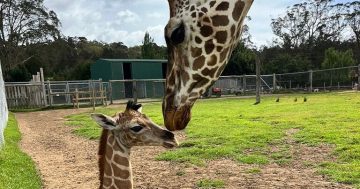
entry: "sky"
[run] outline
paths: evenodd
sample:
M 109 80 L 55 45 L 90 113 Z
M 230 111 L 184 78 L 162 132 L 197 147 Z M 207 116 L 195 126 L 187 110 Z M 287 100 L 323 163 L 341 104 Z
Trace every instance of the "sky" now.
M 168 20 L 169 13 L 167 0 L 45 0 L 45 5 L 48 9 L 56 12 L 62 24 L 61 29 L 62 33 L 66 36 L 72 36 L 85 37 L 89 40 L 94 40 L 106 42 L 122 42 L 129 47 L 141 44 L 146 30 L 158 45 L 165 45 L 165 41 L 163 35 L 163 30 Z M 300 0 L 255 0 L 248 14 L 252 19 L 246 23 L 250 28 L 250 32 L 252 39 L 256 46 L 269 45 L 274 37 L 270 24 L 272 18 L 276 18 L 284 13 L 287 7 L 300 2 Z M 335 2 L 347 2 L 351 0 L 335 0 Z

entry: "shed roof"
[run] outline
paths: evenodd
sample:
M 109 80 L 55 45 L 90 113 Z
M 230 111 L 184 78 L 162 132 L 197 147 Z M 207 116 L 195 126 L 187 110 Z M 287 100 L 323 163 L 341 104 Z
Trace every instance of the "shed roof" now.
M 112 62 L 151 62 L 166 63 L 168 62 L 168 60 L 162 59 L 99 59 L 102 60 Z

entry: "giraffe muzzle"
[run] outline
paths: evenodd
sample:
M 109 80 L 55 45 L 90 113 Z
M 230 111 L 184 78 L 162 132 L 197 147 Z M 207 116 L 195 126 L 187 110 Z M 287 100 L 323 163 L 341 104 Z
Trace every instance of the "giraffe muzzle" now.
M 186 128 L 188 124 L 191 119 L 191 106 L 186 105 L 180 108 L 170 107 L 169 109 L 167 106 L 164 112 L 164 119 L 165 125 L 168 130 L 173 131 L 182 130 Z

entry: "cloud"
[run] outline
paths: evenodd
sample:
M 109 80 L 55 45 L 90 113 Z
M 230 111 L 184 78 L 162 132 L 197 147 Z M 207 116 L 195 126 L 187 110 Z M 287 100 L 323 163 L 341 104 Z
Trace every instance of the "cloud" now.
M 146 31 L 148 31 L 158 45 L 165 45 L 163 34 L 163 29 L 167 22 L 169 14 L 168 5 L 166 0 L 105 0 L 101 1 L 97 0 L 45 0 L 45 6 L 56 12 L 62 24 L 62 32 L 68 36 L 83 36 L 91 40 L 97 40 L 107 42 L 116 42 L 120 41 L 129 46 L 137 45 L 141 44 Z M 253 40 L 257 46 L 266 45 L 270 43 L 274 37 L 270 26 L 271 18 L 275 18 L 285 11 L 287 7 L 299 2 L 299 0 L 272 0 L 271 2 L 264 0 L 255 0 L 253 5 L 249 12 L 252 20 L 248 23 Z M 337 0 L 334 2 L 342 2 L 350 0 Z
M 137 24 L 137 22 L 141 21 L 140 17 L 135 13 L 127 9 L 124 11 L 119 11 L 117 14 L 118 17 L 116 18 L 122 23 L 133 24 Z

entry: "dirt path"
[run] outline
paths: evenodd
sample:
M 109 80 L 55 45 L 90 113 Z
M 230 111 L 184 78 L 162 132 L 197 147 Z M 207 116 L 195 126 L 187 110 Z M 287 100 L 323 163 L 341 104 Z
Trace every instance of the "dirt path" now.
M 191 165 L 159 161 L 155 161 L 156 155 L 164 151 L 162 147 L 138 148 L 133 149 L 132 160 L 134 175 L 135 189 L 166 189 L 189 188 L 196 188 L 196 183 L 202 179 L 219 179 L 224 181 L 226 188 L 237 189 L 244 188 L 318 188 L 352 188 L 349 186 L 331 182 L 322 176 L 315 173 L 314 169 L 306 165 L 305 161 L 314 161 L 313 163 L 324 159 L 329 153 L 328 147 L 312 148 L 301 145 L 296 145 L 289 141 L 290 151 L 293 157 L 297 157 L 289 164 L 281 166 L 274 164 L 264 166 L 260 166 L 239 164 L 227 159 L 223 159 L 209 162 L 203 167 L 199 167 Z M 74 113 L 79 113 L 79 111 L 73 110 L 56 110 L 56 111 L 21 113 L 16 114 L 22 134 L 23 134 L 21 146 L 23 150 L 31 156 L 36 163 L 42 177 L 44 188 L 51 189 L 55 189 L 59 188 L 64 189 L 79 189 L 84 188 L 88 189 L 97 188 L 98 183 L 97 176 L 97 161 L 96 157 L 97 147 L 97 141 L 90 141 L 72 134 L 72 128 L 65 125 L 65 116 Z M 261 171 L 251 172 L 256 169 Z M 183 133 L 179 133 L 176 135 L 183 135 Z

